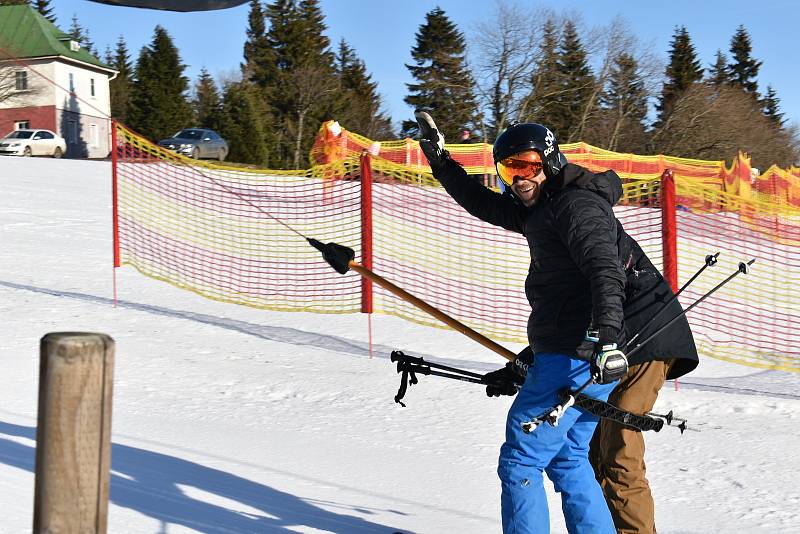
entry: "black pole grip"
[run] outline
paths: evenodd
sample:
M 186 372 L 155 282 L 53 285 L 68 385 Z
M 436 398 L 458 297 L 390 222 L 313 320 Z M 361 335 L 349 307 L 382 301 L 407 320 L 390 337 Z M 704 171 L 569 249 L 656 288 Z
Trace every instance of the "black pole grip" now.
M 354 249 L 332 242 L 325 244 L 313 238 L 306 238 L 311 245 L 322 253 L 323 259 L 340 274 L 345 274 L 350 270 L 349 263 L 355 259 Z

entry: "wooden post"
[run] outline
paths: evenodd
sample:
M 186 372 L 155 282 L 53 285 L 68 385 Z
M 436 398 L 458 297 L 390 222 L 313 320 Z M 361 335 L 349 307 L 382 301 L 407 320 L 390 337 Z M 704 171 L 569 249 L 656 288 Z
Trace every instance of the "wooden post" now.
M 114 353 L 114 341 L 104 333 L 48 333 L 40 341 L 40 370 L 33 534 L 49 532 L 102 534 L 106 533 L 110 475 L 112 386 Z

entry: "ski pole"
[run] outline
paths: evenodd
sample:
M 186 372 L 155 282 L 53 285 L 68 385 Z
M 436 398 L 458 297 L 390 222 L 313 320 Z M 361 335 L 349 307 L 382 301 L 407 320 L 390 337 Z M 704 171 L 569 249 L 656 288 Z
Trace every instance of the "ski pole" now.
M 405 370 L 417 372 L 426 375 L 442 376 L 448 378 L 453 378 L 464 381 L 476 383 L 485 383 L 482 374 L 477 373 L 433 362 L 427 362 L 421 357 L 415 357 L 404 354 L 402 351 L 393 351 L 390 357 L 390 361 L 398 363 L 398 372 Z M 444 373 L 433 371 L 431 369 L 442 369 L 451 373 Z
M 473 383 L 485 383 L 482 376 L 476 373 L 440 364 L 425 362 L 422 357 L 415 357 L 409 356 L 400 351 L 392 351 L 390 359 L 393 362 L 397 362 L 397 372 L 401 374 L 401 383 L 397 394 L 394 398 L 395 402 L 404 407 L 406 406 L 402 401 L 407 391 L 409 384 L 413 385 L 419 383 L 415 373 L 450 378 Z M 446 370 L 451 372 L 434 371 L 430 367 Z
M 634 335 L 632 339 L 627 342 L 631 345 L 648 329 L 650 325 L 654 324 L 656 320 L 668 307 L 673 301 L 677 299 L 682 292 L 708 267 L 715 265 L 720 252 L 715 254 L 706 256 L 704 265 L 670 298 L 648 322 L 648 323 Z
M 626 353 L 626 356 L 629 357 L 637 352 L 648 342 L 660 334 L 675 322 L 718 290 L 737 276 L 742 273 L 746 274 L 750 272 L 750 267 L 756 260 L 755 258 L 746 263 L 740 262 L 737 270 L 709 291 L 701 296 L 696 301 L 657 330 L 643 341 L 636 345 L 631 351 Z
M 556 427 L 560 418 L 568 408 L 575 404 L 575 397 L 595 381 L 594 375 L 591 377 L 576 390 L 567 392 L 565 400 L 527 422 L 520 423 L 525 433 L 533 432 L 537 427 L 546 422 Z M 709 291 L 697 299 L 694 303 L 674 317 L 626 354 L 628 358 L 637 352 L 648 342 L 659 335 L 680 318 L 737 276 L 742 273 L 747 274 L 751 265 L 757 260 L 755 258 L 746 263 L 740 262 L 737 270 Z M 650 322 L 645 327 L 649 326 Z

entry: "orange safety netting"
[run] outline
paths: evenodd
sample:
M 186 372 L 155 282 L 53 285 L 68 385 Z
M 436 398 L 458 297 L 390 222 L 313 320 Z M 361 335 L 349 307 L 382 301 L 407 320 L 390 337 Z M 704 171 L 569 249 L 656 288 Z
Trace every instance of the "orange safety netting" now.
M 317 165 L 304 171 L 268 171 L 191 161 L 159 148 L 117 125 L 118 263 L 132 265 L 143 273 L 215 299 L 268 309 L 338 313 L 358 312 L 365 301 L 360 277 L 352 272 L 342 276 L 332 270 L 297 232 L 324 242 L 333 241 L 353 248 L 362 264 L 362 242 L 370 241 L 372 270 L 485 335 L 498 340 L 524 342 L 529 306 L 522 291 L 530 260 L 525 238 L 475 220 L 456 204 L 432 178 L 416 141 L 374 142 L 326 122 L 311 152 Z M 581 143 L 562 147 L 571 161 L 595 170 L 615 169 L 624 181 L 624 198 L 614 210 L 629 233 L 639 242 L 659 269 L 666 262 L 662 228 L 661 179 L 664 170 L 672 169 L 676 182 L 677 278 L 681 284 L 700 267 L 706 254 L 721 251 L 720 263 L 697 280 L 681 297 L 684 307 L 736 269 L 738 262 L 757 258 L 752 273 L 738 278 L 688 314 L 700 349 L 704 355 L 760 367 L 800 371 L 800 337 L 793 328 L 800 318 L 800 300 L 796 287 L 800 281 L 800 214 L 796 170 L 769 169 L 753 180 L 745 155 L 729 169 L 721 162 L 706 162 L 677 158 L 610 153 Z M 496 183 L 489 144 L 447 146 L 471 174 L 482 175 L 488 186 Z M 372 310 L 424 324 L 440 326 L 434 319 L 379 287 L 372 288 Z M 360 154 L 372 153 L 371 207 L 362 209 Z

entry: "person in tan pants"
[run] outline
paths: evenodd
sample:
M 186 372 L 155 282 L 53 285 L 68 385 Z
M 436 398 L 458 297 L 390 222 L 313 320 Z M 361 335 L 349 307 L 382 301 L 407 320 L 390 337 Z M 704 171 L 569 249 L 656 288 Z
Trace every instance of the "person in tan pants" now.
M 590 447 L 590 459 L 612 515 L 618 534 L 656 534 L 654 501 L 646 474 L 645 456 L 645 441 L 642 432 L 603 418 L 595 431 Z M 608 403 L 639 415 L 652 410 L 660 390 L 667 379 L 675 379 L 693 370 L 698 365 L 698 356 L 687 318 L 683 317 L 646 344 L 630 362 L 629 370 L 609 396 Z M 646 339 L 661 326 L 683 311 L 679 301 L 672 300 L 673 292 L 661 275 L 643 254 L 627 271 L 625 314 L 625 326 L 628 340 L 639 334 L 639 339 Z M 667 305 L 663 313 L 658 312 Z
M 600 421 L 590 447 L 590 460 L 595 468 L 597 478 L 601 485 L 618 533 L 656 533 L 654 503 L 647 478 L 644 459 L 645 447 L 644 437 L 641 432 L 605 419 Z M 609 398 L 610 403 L 624 410 L 639 414 L 643 414 L 652 410 L 659 391 L 665 381 L 669 365 L 662 361 L 649 361 L 631 366 L 627 375 L 622 379 Z

